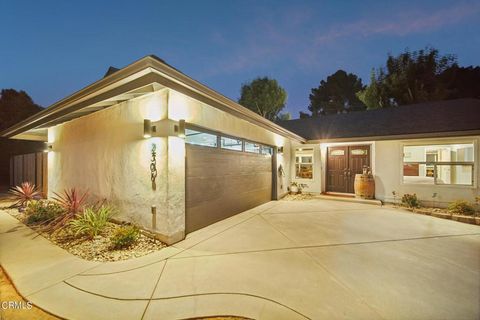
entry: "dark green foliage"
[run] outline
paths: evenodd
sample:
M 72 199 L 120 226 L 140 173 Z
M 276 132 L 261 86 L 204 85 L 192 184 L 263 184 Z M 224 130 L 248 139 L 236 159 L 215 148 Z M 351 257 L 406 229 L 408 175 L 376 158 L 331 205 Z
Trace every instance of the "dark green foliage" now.
M 116 230 L 112 237 L 110 239 L 113 249 L 122 249 L 127 248 L 134 244 L 137 240 L 140 234 L 139 229 L 135 226 L 129 225 L 127 226 L 123 226 Z
M 417 194 L 404 194 L 402 197 L 401 202 L 402 200 L 402 204 L 410 208 L 418 208 L 420 205 L 419 201 L 416 195 Z
M 372 109 L 411 104 L 432 101 L 444 100 L 449 98 L 449 92 L 452 88 L 449 89 L 445 79 L 441 75 L 451 68 L 456 68 L 456 58 L 451 55 L 440 55 L 438 50 L 433 48 L 425 48 L 427 49 L 410 52 L 409 49 L 397 56 L 388 55 L 385 67 L 380 68 L 377 72 L 373 71 L 370 85 L 364 90 L 360 91 L 357 95 L 365 104 L 368 109 Z
M 471 204 L 464 200 L 458 200 L 451 202 L 448 206 L 448 211 L 452 213 L 459 214 L 467 215 L 471 215 L 475 214 L 475 210 L 473 206 Z
M 26 224 L 37 224 L 44 223 L 50 221 L 59 216 L 63 213 L 63 209 L 57 204 L 53 202 L 45 200 L 40 200 L 36 201 L 31 201 L 28 205 L 25 211 L 26 217 Z
M 72 220 L 69 223 L 76 235 L 85 235 L 91 238 L 95 237 L 103 231 L 107 225 L 108 219 L 117 211 L 112 206 L 106 205 L 102 205 L 97 208 L 93 207 L 89 207 L 84 209 L 82 213 L 78 215 Z
M 34 103 L 28 94 L 24 91 L 17 91 L 13 89 L 2 89 L 0 93 L 0 130 L 5 129 L 22 120 L 36 113 L 42 109 L 41 107 Z
M 276 80 L 264 77 L 255 79 L 252 82 L 242 85 L 241 92 L 241 96 L 238 102 L 245 107 L 272 121 L 276 120 L 279 113 L 285 106 L 287 95 L 286 91 L 280 86 Z
M 327 81 L 321 80 L 319 87 L 311 89 L 309 110 L 313 117 L 326 114 L 333 114 L 362 110 L 366 108 L 356 95 L 356 93 L 364 88 L 361 79 L 352 73 L 348 73 L 342 70 L 338 70 L 337 72 L 327 77 Z

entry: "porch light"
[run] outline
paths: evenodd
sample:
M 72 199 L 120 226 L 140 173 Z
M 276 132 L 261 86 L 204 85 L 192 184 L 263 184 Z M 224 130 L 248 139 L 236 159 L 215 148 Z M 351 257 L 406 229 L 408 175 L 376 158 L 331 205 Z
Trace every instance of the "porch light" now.
M 279 146 L 277 150 L 279 154 L 283 154 L 284 150 L 284 148 L 285 147 L 281 146 L 280 147 Z
M 51 151 L 52 151 L 53 148 L 53 144 L 51 143 L 45 142 L 45 150 L 44 148 L 43 152 L 47 153 Z
M 145 138 L 149 138 L 152 137 L 152 133 L 155 132 L 156 132 L 156 126 L 152 126 L 151 120 L 148 119 L 144 119 L 144 133 L 143 137 Z
M 180 121 L 179 119 L 178 125 L 175 125 L 175 131 L 179 138 L 185 138 L 185 121 L 186 120 L 182 119 Z

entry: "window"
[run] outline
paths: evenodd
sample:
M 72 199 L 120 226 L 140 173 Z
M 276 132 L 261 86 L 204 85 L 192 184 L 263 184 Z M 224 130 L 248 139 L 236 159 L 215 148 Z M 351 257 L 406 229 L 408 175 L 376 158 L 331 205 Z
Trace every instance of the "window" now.
M 268 146 L 263 146 L 262 144 L 261 149 L 261 153 L 267 155 L 273 155 L 273 148 Z
M 185 142 L 189 144 L 204 146 L 211 147 L 217 147 L 217 136 L 213 134 L 198 131 L 189 129 L 185 129 Z
M 295 170 L 296 172 L 295 177 L 298 179 L 313 179 L 313 149 L 296 149 L 295 164 Z
M 245 150 L 246 152 L 255 153 L 260 153 L 260 145 L 255 143 L 245 141 Z
M 225 137 L 222 136 L 221 139 L 221 148 L 231 150 L 242 151 L 242 140 L 240 139 Z
M 409 183 L 439 185 L 473 185 L 474 169 L 474 147 L 471 142 L 470 144 L 455 144 L 433 145 L 404 146 L 403 151 L 403 183 Z

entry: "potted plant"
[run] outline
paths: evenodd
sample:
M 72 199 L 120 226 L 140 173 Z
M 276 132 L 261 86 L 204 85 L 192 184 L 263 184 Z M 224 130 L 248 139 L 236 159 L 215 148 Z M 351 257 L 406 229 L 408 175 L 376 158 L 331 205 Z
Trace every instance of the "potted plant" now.
M 290 187 L 290 192 L 293 194 L 297 194 L 299 192 L 299 188 L 297 182 L 291 182 Z

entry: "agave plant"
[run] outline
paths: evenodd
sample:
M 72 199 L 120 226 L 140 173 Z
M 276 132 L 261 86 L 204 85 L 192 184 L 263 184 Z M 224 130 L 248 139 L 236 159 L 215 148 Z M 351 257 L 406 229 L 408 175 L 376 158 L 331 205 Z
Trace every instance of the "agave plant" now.
M 52 199 L 57 202 L 63 209 L 64 213 L 53 220 L 45 227 L 45 231 L 52 232 L 56 231 L 66 226 L 69 221 L 76 217 L 76 215 L 83 211 L 88 195 L 88 191 L 82 194 L 74 188 L 69 189 L 71 190 L 66 189 L 62 194 L 54 193 L 56 196 Z
M 37 189 L 35 185 L 29 182 L 23 182 L 20 186 L 16 186 L 10 189 L 9 193 L 11 194 L 13 199 L 17 201 L 13 205 L 13 207 L 19 207 L 23 208 L 30 202 L 37 199 L 41 198 L 41 193 Z

